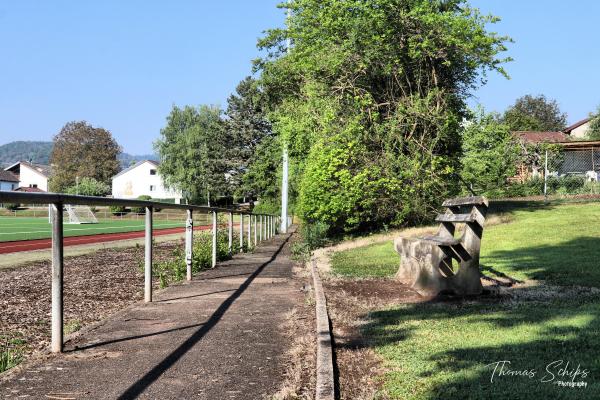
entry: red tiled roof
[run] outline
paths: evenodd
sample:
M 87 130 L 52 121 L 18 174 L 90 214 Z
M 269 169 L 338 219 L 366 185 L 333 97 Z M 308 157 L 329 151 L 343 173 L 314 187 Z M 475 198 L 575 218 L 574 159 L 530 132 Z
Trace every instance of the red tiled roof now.
M 25 192 L 36 193 L 40 192 L 44 192 L 43 190 L 39 188 L 27 187 L 20 187 L 18 188 L 13 191 Z
M 566 133 L 570 134 L 571 131 L 590 121 L 592 119 L 590 118 L 589 117 L 579 121 L 572 125 L 564 129 L 563 132 Z
M 551 132 L 529 131 L 517 131 L 513 133 L 513 134 L 526 143 L 538 143 L 547 142 L 552 143 L 569 141 L 570 136 L 562 132 Z

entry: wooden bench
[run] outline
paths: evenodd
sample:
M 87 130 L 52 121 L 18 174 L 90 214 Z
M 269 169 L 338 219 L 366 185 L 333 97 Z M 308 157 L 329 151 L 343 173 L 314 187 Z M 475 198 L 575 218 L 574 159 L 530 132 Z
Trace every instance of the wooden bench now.
M 481 196 L 448 199 L 441 205 L 446 208 L 446 212 L 437 216 L 436 221 L 440 223 L 437 235 L 413 238 L 398 237 L 394 242 L 394 247 L 400 255 L 400 265 L 396 278 L 424 295 L 436 295 L 442 292 L 451 292 L 458 295 L 479 295 L 483 290 L 480 279 L 479 258 L 481 241 L 485 219 L 488 207 L 488 202 L 486 198 Z M 453 258 L 459 265 L 455 272 L 452 263 Z M 458 226 L 462 226 L 461 232 L 456 232 Z

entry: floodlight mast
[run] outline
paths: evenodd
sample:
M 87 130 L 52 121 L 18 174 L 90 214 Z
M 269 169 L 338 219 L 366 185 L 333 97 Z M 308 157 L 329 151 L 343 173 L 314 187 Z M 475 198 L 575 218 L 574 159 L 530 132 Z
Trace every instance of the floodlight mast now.
M 289 163 L 288 150 L 287 143 L 283 142 L 282 179 L 281 202 L 281 224 L 280 229 L 282 233 L 287 233 L 288 223 L 288 216 L 287 212 L 288 208 L 288 185 Z M 286 50 L 289 55 L 291 45 L 291 41 L 289 33 L 289 28 L 290 10 L 289 5 L 291 1 L 288 0 L 287 18 L 288 28 L 288 36 L 286 40 Z

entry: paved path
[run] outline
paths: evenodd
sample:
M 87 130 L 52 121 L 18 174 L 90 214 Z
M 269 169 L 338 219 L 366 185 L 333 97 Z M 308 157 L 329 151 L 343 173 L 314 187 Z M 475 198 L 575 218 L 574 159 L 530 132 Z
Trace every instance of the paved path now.
M 275 393 L 284 377 L 283 356 L 288 344 L 282 326 L 290 310 L 302 300 L 301 283 L 292 279 L 292 263 L 289 258 L 288 235 L 280 235 L 258 247 L 254 254 L 242 254 L 212 270 L 200 274 L 191 282 L 169 288 L 157 295 L 154 304 L 139 304 L 115 315 L 66 346 L 67 352 L 29 366 L 0 384 L 0 398 L 16 398 L 27 395 L 31 398 L 74 399 L 262 399 Z

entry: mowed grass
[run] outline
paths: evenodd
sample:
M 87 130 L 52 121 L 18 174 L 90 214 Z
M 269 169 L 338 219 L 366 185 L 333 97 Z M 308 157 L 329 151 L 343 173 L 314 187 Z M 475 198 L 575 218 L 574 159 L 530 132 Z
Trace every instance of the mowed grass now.
M 0 217 L 0 242 L 39 239 L 51 238 L 51 226 L 46 218 L 10 217 Z M 70 224 L 64 223 L 64 237 L 91 235 L 107 233 L 120 233 L 144 230 L 144 221 L 143 216 L 139 220 L 115 219 L 109 219 L 101 220 L 96 224 Z M 185 226 L 184 221 L 167 221 L 154 219 L 153 224 L 154 229 L 159 229 L 181 227 Z
M 384 391 L 393 399 L 486 399 L 493 398 L 600 399 L 600 266 L 600 203 L 562 205 L 512 211 L 514 222 L 488 227 L 484 230 L 481 263 L 485 275 L 506 275 L 520 280 L 531 279 L 543 281 L 559 288 L 537 287 L 516 290 L 512 300 L 437 302 L 399 305 L 372 313 L 370 321 L 363 331 L 390 371 L 384 376 Z M 397 268 L 399 259 L 389 242 L 347 251 L 333 257 L 332 268 L 335 273 L 352 277 L 381 276 L 382 269 L 390 271 L 384 276 L 391 277 Z M 561 387 L 559 382 L 586 382 L 587 387 Z M 499 375 L 502 360 L 506 362 L 503 371 L 514 371 L 509 374 Z M 367 258 L 380 258 L 379 263 Z M 496 364 L 498 369 L 491 380 Z

